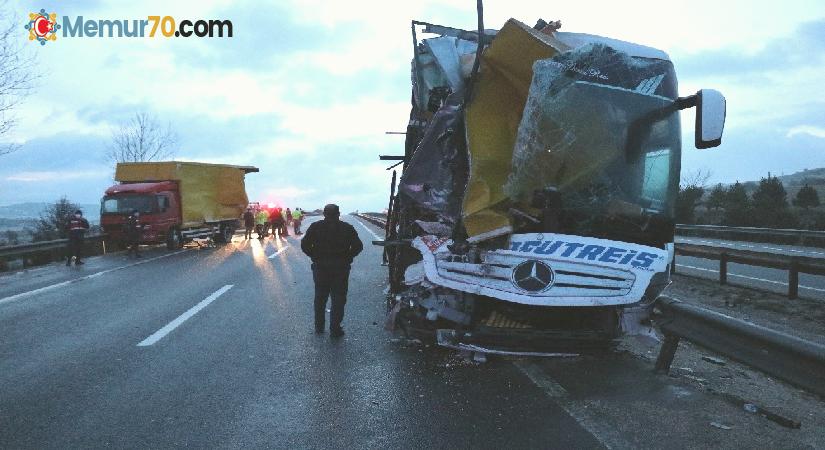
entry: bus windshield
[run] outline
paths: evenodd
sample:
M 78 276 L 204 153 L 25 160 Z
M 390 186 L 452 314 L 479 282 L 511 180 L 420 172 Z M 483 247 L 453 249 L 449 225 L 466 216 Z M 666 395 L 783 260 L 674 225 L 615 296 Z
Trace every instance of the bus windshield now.
M 587 82 L 577 81 L 539 102 L 528 103 L 514 154 L 513 169 L 505 189 L 512 199 L 536 206 L 535 197 L 543 192 L 552 191 L 554 201 L 545 212 L 557 216 L 549 222 L 559 225 L 553 231 L 646 243 L 668 242 L 668 229 L 672 230 L 675 198 L 677 194 L 681 155 L 680 120 L 672 99 L 656 95 L 644 94 L 633 90 Z

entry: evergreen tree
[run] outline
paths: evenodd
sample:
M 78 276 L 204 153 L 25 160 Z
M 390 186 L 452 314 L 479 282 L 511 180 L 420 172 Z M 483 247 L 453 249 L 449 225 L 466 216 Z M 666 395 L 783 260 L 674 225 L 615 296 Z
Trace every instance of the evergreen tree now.
M 721 183 L 715 186 L 711 191 L 705 204 L 710 209 L 719 209 L 725 207 L 726 197 L 726 193 L 725 189 Z
M 757 209 L 787 208 L 788 204 L 787 199 L 787 193 L 780 180 L 776 177 L 769 176 L 766 178 L 762 178 L 757 188 L 754 192 L 752 198 L 754 207 Z
M 817 191 L 806 183 L 797 193 L 793 201 L 793 205 L 805 209 L 814 208 L 820 206 L 820 200 Z
M 773 228 L 794 226 L 796 221 L 788 207 L 787 193 L 780 180 L 776 177 L 769 176 L 766 178 L 762 178 L 752 197 L 754 213 L 754 218 L 758 225 Z
M 748 226 L 752 225 L 751 214 L 751 203 L 747 193 L 743 185 L 737 181 L 735 184 L 730 186 L 725 193 L 724 198 L 724 205 L 725 213 L 723 223 L 729 226 Z
M 71 216 L 76 210 L 80 209 L 76 204 L 63 197 L 51 205 L 49 205 L 41 215 L 34 229 L 31 233 L 33 241 L 45 241 L 66 238 L 66 233 L 65 228 Z
M 689 186 L 680 187 L 677 197 L 675 207 L 675 216 L 677 223 L 686 224 L 694 224 L 694 215 L 695 209 L 699 201 L 702 197 L 704 193 L 704 189 L 702 186 L 694 185 L 687 185 Z

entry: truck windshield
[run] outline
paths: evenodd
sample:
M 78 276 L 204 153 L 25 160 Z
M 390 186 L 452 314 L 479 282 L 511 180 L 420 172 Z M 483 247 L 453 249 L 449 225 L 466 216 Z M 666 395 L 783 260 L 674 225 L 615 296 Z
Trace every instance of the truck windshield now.
M 156 201 L 154 196 L 146 195 L 120 195 L 118 196 L 108 196 L 103 198 L 101 202 L 101 214 L 128 214 L 137 209 L 140 213 L 151 213 L 155 211 L 156 205 Z

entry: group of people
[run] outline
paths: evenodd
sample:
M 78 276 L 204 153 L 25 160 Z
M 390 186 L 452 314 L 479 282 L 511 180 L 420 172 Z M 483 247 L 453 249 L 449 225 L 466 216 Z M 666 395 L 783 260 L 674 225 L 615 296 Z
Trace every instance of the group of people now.
M 283 209 L 279 207 L 265 208 L 260 208 L 257 212 L 252 206 L 248 207 L 243 216 L 245 231 L 245 239 L 251 239 L 253 231 L 257 234 L 259 240 L 261 240 L 268 236 L 271 230 L 273 237 L 284 237 L 289 235 L 288 227 L 292 226 L 294 235 L 302 235 L 301 225 L 304 215 L 302 209 L 296 207 L 294 211 L 289 208 Z

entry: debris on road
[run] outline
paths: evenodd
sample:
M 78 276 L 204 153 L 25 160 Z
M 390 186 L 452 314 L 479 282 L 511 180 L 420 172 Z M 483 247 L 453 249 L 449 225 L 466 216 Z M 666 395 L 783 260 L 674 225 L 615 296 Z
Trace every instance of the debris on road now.
M 702 356 L 703 360 L 711 363 L 714 364 L 722 366 L 726 365 L 725 361 L 719 358 L 708 356 Z

